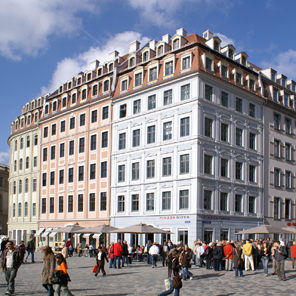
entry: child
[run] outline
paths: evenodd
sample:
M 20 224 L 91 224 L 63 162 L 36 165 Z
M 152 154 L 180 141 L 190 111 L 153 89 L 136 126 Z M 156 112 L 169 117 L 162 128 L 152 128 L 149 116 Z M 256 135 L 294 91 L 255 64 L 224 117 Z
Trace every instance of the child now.
M 94 276 L 97 276 L 101 269 L 102 271 L 102 276 L 105 276 L 106 274 L 104 267 L 105 263 L 105 259 L 108 263 L 109 262 L 107 256 L 106 257 L 106 252 L 103 251 L 101 245 L 98 249 L 97 261 L 97 265 L 98 267 L 96 272 Z
M 60 291 L 64 292 L 66 296 L 73 296 L 73 295 L 68 289 L 68 279 L 69 277 L 67 273 L 67 263 L 65 259 L 62 254 L 61 255 L 60 253 L 56 255 L 56 259 L 58 266 L 58 270 L 63 271 L 63 275 L 61 277 L 61 283 L 57 284 L 55 289 L 56 295 L 60 296 Z

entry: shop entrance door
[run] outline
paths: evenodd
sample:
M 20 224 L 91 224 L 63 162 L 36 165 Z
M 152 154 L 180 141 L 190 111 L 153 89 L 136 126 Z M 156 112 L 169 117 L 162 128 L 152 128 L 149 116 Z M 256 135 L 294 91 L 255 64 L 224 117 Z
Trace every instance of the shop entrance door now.
M 211 230 L 204 230 L 204 240 L 206 243 L 207 244 L 211 242 L 213 242 L 213 231 Z

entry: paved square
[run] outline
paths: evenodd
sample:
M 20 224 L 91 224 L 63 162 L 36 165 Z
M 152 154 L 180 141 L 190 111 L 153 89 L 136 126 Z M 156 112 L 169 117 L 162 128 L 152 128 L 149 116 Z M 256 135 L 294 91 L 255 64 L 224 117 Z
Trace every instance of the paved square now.
M 153 269 L 145 263 L 140 263 L 136 262 L 130 267 L 125 267 L 121 269 L 109 269 L 107 263 L 106 268 L 107 276 L 103 277 L 99 274 L 97 278 L 91 273 L 95 262 L 95 258 L 77 257 L 68 258 L 69 274 L 72 280 L 69 284 L 69 288 L 75 296 L 100 296 L 107 295 L 111 296 L 128 295 L 157 295 L 164 290 L 164 279 L 167 278 L 167 268 L 162 266 Z M 262 269 L 244 272 L 244 278 L 234 278 L 234 272 L 227 271 L 217 272 L 203 268 L 193 267 L 191 270 L 194 276 L 194 280 L 184 282 L 180 295 L 215 295 L 219 296 L 242 295 L 246 296 L 251 295 L 296 295 L 296 270 L 291 270 L 291 261 L 286 261 L 285 265 L 287 280 L 286 282 L 278 281 L 277 276 L 265 277 Z M 36 264 L 27 263 L 20 267 L 16 280 L 16 291 L 15 295 L 44 295 L 48 295 L 41 285 L 42 254 L 36 252 Z M 6 284 L 3 272 L 0 278 L 0 294 L 4 294 L 6 290 Z

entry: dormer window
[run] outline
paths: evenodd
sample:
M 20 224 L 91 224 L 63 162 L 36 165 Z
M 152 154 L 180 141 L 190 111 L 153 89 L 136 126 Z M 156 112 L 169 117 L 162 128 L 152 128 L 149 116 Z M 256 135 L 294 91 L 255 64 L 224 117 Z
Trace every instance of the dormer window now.
M 59 88 L 59 92 L 62 93 L 63 89 L 63 87 L 61 85 Z M 40 99 L 38 99 L 38 106 L 40 106 L 40 102 L 39 104 Z
M 57 101 L 54 101 L 52 105 L 52 111 L 56 111 L 57 109 Z
M 276 76 L 274 72 L 271 72 L 271 79 L 272 81 L 276 81 Z
M 169 75 L 173 74 L 173 61 L 171 61 L 166 63 L 165 64 L 165 74 L 166 76 Z
M 255 82 L 252 78 L 251 80 L 250 78 L 249 85 L 250 90 L 255 90 Z
M 227 67 L 223 65 L 222 64 L 221 73 L 222 77 L 228 78 L 228 67 Z
M 177 40 L 176 38 L 173 42 L 173 49 L 176 50 L 174 49 L 179 49 L 180 45 L 180 42 L 179 37 Z
M 107 81 L 104 81 L 104 89 L 103 87 L 104 92 L 109 91 L 109 80 L 105 80 Z
M 44 113 L 47 114 L 49 113 L 49 105 L 47 105 L 46 104 Z
M 273 88 L 273 97 L 274 101 L 278 102 L 278 89 L 274 87 Z
M 150 69 L 149 77 L 149 81 L 152 81 L 157 79 L 157 67 L 154 67 Z
M 234 57 L 234 53 L 232 49 L 229 49 L 228 52 L 228 57 L 231 59 L 235 58 Z
M 88 73 L 87 76 L 87 81 L 90 81 L 91 79 L 91 73 Z
M 143 53 L 143 56 L 142 61 L 144 62 L 148 61 L 148 51 L 147 51 Z
M 38 119 L 38 113 L 35 113 L 34 118 L 34 122 L 37 123 Z
M 77 81 L 77 85 L 80 85 L 81 83 L 81 77 L 79 77 Z
M 211 59 L 207 57 L 206 58 L 206 69 L 212 71 L 212 59 Z
M 30 114 L 27 118 L 27 125 L 30 125 L 31 123 L 31 118 Z
M 81 100 L 85 100 L 86 98 L 86 89 L 83 89 L 81 95 Z
M 99 85 L 95 84 L 92 89 L 92 96 L 96 96 L 98 93 L 98 86 Z
M 102 68 L 99 68 L 97 74 L 99 76 L 103 75 L 102 74 Z
M 236 73 L 236 83 L 241 85 L 242 83 L 242 74 L 237 72 Z
M 72 85 L 72 82 L 69 82 L 68 85 L 68 89 L 71 89 Z
M 127 79 L 122 81 L 121 82 L 121 91 L 123 91 L 127 90 L 128 80 Z
M 109 66 L 109 72 L 113 70 L 113 64 L 112 62 Z
M 214 42 L 214 49 L 215 51 L 219 51 L 219 43 L 216 39 Z
M 284 78 L 282 78 L 282 86 L 285 87 L 286 87 L 286 79 Z
M 142 85 L 142 72 L 135 74 L 135 87 Z
M 130 57 L 129 63 L 129 67 L 134 67 L 135 65 L 135 59 L 133 56 L 131 59 Z
M 190 62 L 190 56 L 186 56 L 188 57 L 184 57 L 182 60 L 182 70 L 183 70 L 187 69 L 191 67 Z
M 160 56 L 164 54 L 164 46 L 162 45 L 158 47 L 157 51 L 157 55 Z
M 292 87 L 292 91 L 295 92 L 295 84 L 293 82 Z
M 286 92 L 284 95 L 284 103 L 286 107 L 289 107 L 289 96 Z
M 38 99 L 38 106 L 36 107 L 40 107 L 41 103 L 41 99 Z M 62 92 L 62 87 L 60 87 L 60 92 Z
M 18 122 L 15 122 L 15 130 L 19 129 L 18 128 Z
M 33 101 L 31 104 L 31 109 L 34 109 L 34 105 L 35 105 Z
M 24 119 L 22 117 L 21 122 L 21 128 L 23 128 L 24 124 Z
M 246 57 L 242 55 L 241 60 L 242 65 L 246 66 Z
M 75 93 L 73 94 L 72 95 L 71 100 L 71 104 L 75 104 L 76 102 L 76 93 Z

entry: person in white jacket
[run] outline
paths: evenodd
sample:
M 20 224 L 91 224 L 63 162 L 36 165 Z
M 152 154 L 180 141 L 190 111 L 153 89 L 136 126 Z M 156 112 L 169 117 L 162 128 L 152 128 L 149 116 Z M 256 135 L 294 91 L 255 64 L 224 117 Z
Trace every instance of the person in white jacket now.
M 204 248 L 202 244 L 203 243 L 198 243 L 197 246 L 197 257 L 199 262 L 197 263 L 199 263 L 199 267 L 202 267 L 204 264 L 203 260 Z
M 156 242 L 155 243 L 154 241 L 153 246 L 150 247 L 149 252 L 149 253 L 152 257 L 152 268 L 156 267 L 158 265 L 156 265 L 159 253 L 159 249 Z

